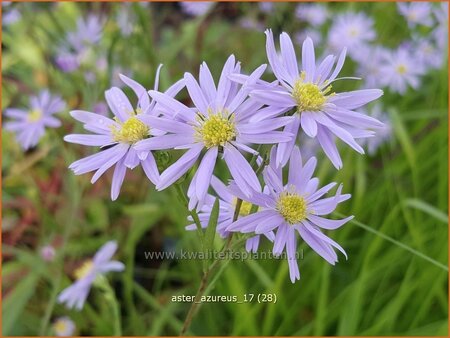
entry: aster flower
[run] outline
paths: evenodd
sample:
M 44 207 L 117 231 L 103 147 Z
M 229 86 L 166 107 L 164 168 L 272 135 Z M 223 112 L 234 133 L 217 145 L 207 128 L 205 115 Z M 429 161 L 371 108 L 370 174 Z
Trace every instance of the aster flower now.
M 76 281 L 70 286 L 61 292 L 58 297 L 58 302 L 66 305 L 69 309 L 74 308 L 78 310 L 81 310 L 86 300 L 92 286 L 97 277 L 111 271 L 123 271 L 125 267 L 123 263 L 111 260 L 112 257 L 117 249 L 117 243 L 114 241 L 110 241 L 103 245 L 94 256 L 92 260 L 87 261 L 78 269 L 75 272 Z
M 336 195 L 328 198 L 322 197 L 337 184 L 331 183 L 318 189 L 319 180 L 313 176 L 317 160 L 312 156 L 303 167 L 299 148 L 295 147 L 290 158 L 287 184 L 283 183 L 282 170 L 274 165 L 267 166 L 264 171 L 264 182 L 270 191 L 269 195 L 256 192 L 249 199 L 242 194 L 237 186 L 231 188 L 233 192 L 238 197 L 258 206 L 259 210 L 251 215 L 240 218 L 225 230 L 229 231 L 245 233 L 265 234 L 271 231 L 276 231 L 273 250 L 274 255 L 281 255 L 285 249 L 287 253 L 291 282 L 301 278 L 296 260 L 297 242 L 297 231 L 300 236 L 311 248 L 333 266 L 338 260 L 334 248 L 338 249 L 347 257 L 342 247 L 323 233 L 320 229 L 333 230 L 339 228 L 353 218 L 352 216 L 339 220 L 333 220 L 322 217 L 333 212 L 340 203 L 350 198 L 350 194 L 341 194 L 342 185 L 338 187 Z
M 132 9 L 129 3 L 125 3 L 120 7 L 117 16 L 117 24 L 123 36 L 126 37 L 130 36 L 133 31 L 135 19 L 134 12 L 133 14 Z
M 55 258 L 56 254 L 56 251 L 54 247 L 50 245 L 46 245 L 40 249 L 40 255 L 44 261 L 48 262 L 52 262 Z
M 176 116 L 156 118 L 148 116 L 144 119 L 151 125 L 168 133 L 163 136 L 141 141 L 135 147 L 140 151 L 175 148 L 176 149 L 189 149 L 183 156 L 161 174 L 159 182 L 156 186 L 157 190 L 165 189 L 187 172 L 195 163 L 197 159 L 202 158 L 200 165 L 189 186 L 188 193 L 190 211 L 197 206 L 199 210 L 204 202 L 219 152 L 223 152 L 223 157 L 233 178 L 246 194 L 251 194 L 251 190 L 258 190 L 259 182 L 254 171 L 239 150 L 251 153 L 256 153 L 248 144 L 271 144 L 290 141 L 292 135 L 275 130 L 291 121 L 291 117 L 271 118 L 271 114 L 277 113 L 277 109 L 267 108 L 263 111 L 270 117 L 263 119 L 257 123 L 249 123 L 250 116 L 257 115 L 263 104 L 247 99 L 248 90 L 246 85 L 240 86 L 229 79 L 230 74 L 240 73 L 240 66 L 232 55 L 226 61 L 217 88 L 205 62 L 200 66 L 200 85 L 190 73 L 185 73 L 184 78 L 188 92 L 195 107 L 191 109 L 167 95 L 154 91 L 149 92 L 150 96 L 168 111 L 174 112 Z M 266 65 L 262 65 L 249 76 L 248 83 L 254 83 L 262 74 Z M 202 157 L 202 150 L 207 151 Z
M 37 145 L 40 139 L 45 133 L 45 127 L 58 128 L 62 123 L 52 115 L 56 113 L 62 112 L 66 106 L 65 102 L 58 96 L 51 95 L 48 90 L 44 90 L 37 96 L 30 97 L 30 107 L 27 109 L 7 108 L 4 113 L 4 115 L 15 120 L 4 123 L 4 129 L 15 133 L 17 140 L 23 149 L 27 150 Z
M 89 146 L 101 147 L 100 152 L 74 162 L 69 167 L 77 176 L 92 171 L 96 171 L 90 182 L 95 183 L 108 169 L 114 166 L 111 191 L 111 200 L 117 200 L 127 169 L 133 169 L 141 165 L 147 177 L 153 184 L 157 184 L 159 176 L 156 162 L 152 152 L 148 151 L 139 154 L 135 149 L 135 144 L 141 140 L 164 134 L 159 130 L 149 127 L 141 121 L 141 117 L 156 114 L 156 102 L 150 100 L 145 88 L 135 81 L 121 74 L 122 81 L 133 90 L 138 99 L 137 108 L 133 107 L 121 89 L 114 87 L 105 92 L 106 101 L 114 115 L 113 119 L 89 112 L 77 110 L 70 113 L 72 117 L 84 124 L 84 128 L 96 135 L 74 134 L 65 136 L 64 141 Z M 167 96 L 174 95 L 183 88 L 184 84 L 180 80 L 167 90 Z M 155 89 L 158 89 L 159 66 L 155 81 Z
M 70 318 L 66 317 L 60 317 L 55 320 L 52 325 L 53 330 L 56 336 L 63 336 L 61 337 L 73 336 L 73 335 L 75 331 L 75 324 Z
M 388 50 L 382 46 L 378 45 L 373 46 L 371 45 L 366 45 L 361 48 L 360 51 L 355 59 L 358 65 L 355 73 L 360 77 L 364 78 L 363 88 L 369 88 L 378 87 L 382 86 L 382 79 L 381 68 L 385 63 L 388 58 L 389 54 Z
M 438 47 L 443 54 L 448 52 L 447 48 L 448 42 L 448 12 L 449 6 L 448 2 L 441 2 L 437 8 L 433 10 L 435 17 L 437 21 L 437 27 L 433 28 L 432 35 Z
M 442 67 L 444 63 L 446 54 L 437 47 L 431 39 L 421 38 L 417 38 L 413 44 L 413 49 L 416 53 L 417 59 L 422 65 L 424 73 L 428 69 L 438 69 Z
M 397 50 L 390 52 L 387 56 L 386 61 L 380 68 L 381 77 L 383 85 L 389 87 L 393 92 L 397 92 L 401 94 L 405 93 L 409 85 L 414 89 L 418 88 L 420 84 L 420 77 L 424 72 L 424 66 L 410 50 L 411 49 L 401 45 Z
M 376 34 L 373 28 L 373 20 L 365 14 L 361 12 L 357 13 L 351 12 L 347 12 L 336 17 L 329 31 L 328 40 L 328 45 L 331 52 L 336 53 L 347 47 L 347 49 L 349 54 L 352 58 L 357 56 L 361 48 L 368 43 L 374 40 L 376 36 Z
M 199 16 L 203 15 L 207 12 L 214 6 L 214 2 L 213 2 L 191 1 L 193 2 L 180 2 L 180 5 L 183 11 L 187 14 L 193 16 Z
M 17 22 L 21 19 L 22 15 L 18 9 L 11 6 L 12 2 L 8 1 L 2 1 L 2 27 L 4 27 L 8 26 Z
M 269 13 L 273 11 L 274 9 L 274 4 L 273 2 L 269 2 L 265 1 L 263 2 L 259 2 L 258 5 L 259 9 L 264 13 Z
M 237 202 L 237 197 L 233 195 L 230 189 L 214 175 L 211 177 L 211 185 L 215 192 L 219 198 L 219 213 L 217 226 L 216 230 L 222 238 L 228 237 L 229 233 L 226 229 L 233 221 L 235 211 Z M 207 227 L 216 198 L 213 196 L 208 194 L 205 199 L 205 204 L 202 206 L 201 211 L 198 215 L 201 224 L 203 228 Z M 256 252 L 258 248 L 260 240 L 260 235 L 249 238 L 246 242 L 246 250 L 249 252 Z M 252 204 L 242 200 L 238 218 L 249 215 L 251 210 Z M 197 229 L 197 225 L 192 223 L 185 227 L 188 230 L 192 231 Z M 269 232 L 264 235 L 272 242 L 274 238 L 274 232 Z M 188 216 L 188 221 L 193 222 L 192 216 Z
M 98 43 L 102 36 L 103 24 L 101 19 L 97 16 L 93 15 L 89 15 L 86 19 L 80 17 L 77 21 L 77 26 L 76 30 L 67 34 L 66 40 L 67 40 L 65 44 L 59 47 L 55 60 L 56 65 L 64 72 L 73 72 L 79 68 L 80 64 L 84 63 L 89 59 L 91 47 Z
M 320 31 L 313 29 L 307 28 L 300 31 L 294 35 L 294 39 L 295 43 L 301 45 L 307 37 L 311 38 L 315 45 L 316 44 L 321 44 L 323 39 Z
M 314 27 L 318 27 L 324 24 L 328 18 L 329 14 L 327 9 L 324 5 L 318 4 L 299 4 L 296 9 L 295 13 L 297 18 L 308 23 Z
M 278 107 L 282 113 L 295 109 L 293 122 L 285 127 L 284 131 L 297 135 L 300 127 L 309 137 L 317 139 L 325 153 L 337 169 L 342 168 L 342 162 L 333 137 L 339 138 L 359 153 L 364 153 L 362 147 L 354 139 L 373 136 L 373 132 L 368 130 L 382 125 L 379 121 L 354 111 L 354 110 L 380 97 L 383 92 L 378 89 L 369 89 L 338 93 L 332 92 L 332 83 L 338 79 L 337 77 L 344 63 L 346 53 L 345 49 L 340 55 L 335 66 L 336 58 L 332 55 L 327 56 L 320 64 L 316 66 L 314 48 L 312 40 L 308 38 L 304 41 L 302 49 L 302 66 L 299 71 L 295 51 L 291 40 L 287 33 L 280 34 L 281 58 L 277 54 L 274 43 L 272 32 L 268 29 L 266 46 L 268 59 L 276 77 L 281 84 L 276 87 L 264 85 L 255 86 L 249 96 L 273 108 Z M 295 142 L 295 138 L 290 142 L 279 144 L 276 160 L 277 165 L 285 166 Z
M 432 12 L 432 8 L 430 3 L 422 2 L 398 2 L 397 5 L 399 13 L 407 20 L 409 27 L 414 27 L 417 25 L 431 26 L 434 23 L 431 16 Z

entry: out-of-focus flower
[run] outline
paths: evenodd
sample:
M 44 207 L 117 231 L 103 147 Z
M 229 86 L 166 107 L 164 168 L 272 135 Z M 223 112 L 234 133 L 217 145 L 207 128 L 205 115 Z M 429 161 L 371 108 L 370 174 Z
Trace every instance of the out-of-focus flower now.
M 63 336 L 61 337 L 73 336 L 73 335 L 75 331 L 75 324 L 70 318 L 66 317 L 60 317 L 53 322 L 52 327 L 54 332 L 56 336 Z
M 31 97 L 29 103 L 31 107 L 27 110 L 24 109 L 10 108 L 5 109 L 4 115 L 15 120 L 6 122 L 4 126 L 5 130 L 11 131 L 16 134 L 16 138 L 24 150 L 27 150 L 37 145 L 40 139 L 45 133 L 45 127 L 58 128 L 62 123 L 52 115 L 56 113 L 62 112 L 66 106 L 65 102 L 58 96 L 52 96 L 48 90 L 44 90 L 37 96 Z
M 414 27 L 417 25 L 432 26 L 433 22 L 431 14 L 432 14 L 432 8 L 430 3 L 424 2 L 398 2 L 397 5 L 399 13 L 404 16 L 410 27 Z
M 387 49 L 379 45 L 367 45 L 362 47 L 358 55 L 355 59 L 358 65 L 356 72 L 359 77 L 364 78 L 363 87 L 368 88 L 378 87 L 382 86 L 382 79 L 381 68 L 388 58 L 389 52 Z
M 17 22 L 21 19 L 22 15 L 18 9 L 11 6 L 12 2 L 8 1 L 2 1 L 2 19 L 1 17 L 2 22 L 2 26 L 8 26 Z
M 432 35 L 436 42 L 438 47 L 443 54 L 447 53 L 448 37 L 448 31 L 449 33 L 448 26 L 448 2 L 441 2 L 439 6 L 435 9 L 433 11 L 435 15 L 437 22 L 437 27 L 434 28 Z
M 119 10 L 117 16 L 117 24 L 120 29 L 121 32 L 124 37 L 128 37 L 133 31 L 134 26 L 135 16 L 130 5 L 130 3 L 124 3 L 119 8 Z
M 223 157 L 232 176 L 236 182 L 247 195 L 259 188 L 259 182 L 254 171 L 240 151 L 256 154 L 254 150 L 247 145 L 252 144 L 273 144 L 289 141 L 293 135 L 275 130 L 291 121 L 291 117 L 272 118 L 270 114 L 272 108 L 266 108 L 264 116 L 260 121 L 249 122 L 250 117 L 258 115 L 263 105 L 248 99 L 248 91 L 247 84 L 251 84 L 258 80 L 265 69 L 265 65 L 261 66 L 252 73 L 244 85 L 240 86 L 228 78 L 232 74 L 240 74 L 240 64 L 235 62 L 235 58 L 232 54 L 226 62 L 217 87 L 205 62 L 200 67 L 199 84 L 190 73 L 185 73 L 184 79 L 188 91 L 195 108 L 189 108 L 180 102 L 167 95 L 154 91 L 149 92 L 150 96 L 159 104 L 172 112 L 172 116 L 157 118 L 149 116 L 145 118 L 149 124 L 169 134 L 140 141 L 135 147 L 140 151 L 156 150 L 173 148 L 178 149 L 190 149 L 173 164 L 162 173 L 159 182 L 156 186 L 157 190 L 165 189 L 172 184 L 188 171 L 200 157 L 201 162 L 189 186 L 188 193 L 190 210 L 196 207 L 200 209 L 204 202 L 219 152 L 223 152 Z M 202 156 L 203 150 L 207 152 Z
M 314 27 L 318 27 L 324 24 L 328 18 L 329 14 L 327 9 L 324 5 L 318 4 L 299 4 L 296 9 L 295 13 L 297 18 L 308 23 Z
M 243 17 L 240 21 L 239 19 L 239 25 L 243 28 L 251 30 L 259 31 L 263 31 L 265 27 L 264 26 L 264 25 L 257 21 L 253 19 Z
M 394 51 L 390 52 L 387 57 L 386 62 L 381 66 L 380 70 L 382 82 L 383 85 L 389 87 L 390 90 L 401 94 L 405 93 L 409 85 L 410 86 L 415 89 L 419 87 L 420 83 L 420 77 L 424 72 L 424 68 L 422 64 L 413 53 L 409 52 L 411 51 L 403 46 Z
M 373 135 L 372 129 L 382 125 L 378 120 L 353 111 L 382 96 L 383 92 L 378 89 L 369 89 L 338 93 L 332 92 L 332 83 L 338 79 L 337 77 L 343 66 L 345 59 L 345 49 L 340 55 L 334 68 L 336 57 L 332 55 L 327 56 L 320 64 L 316 65 L 313 41 L 309 38 L 304 41 L 302 49 L 302 69 L 299 71 L 296 55 L 292 42 L 288 34 L 284 33 L 280 34 L 281 59 L 276 51 L 272 32 L 269 29 L 266 33 L 267 39 L 266 48 L 269 62 L 280 85 L 276 86 L 264 84 L 254 87 L 250 94 L 251 97 L 273 108 L 278 107 L 282 113 L 295 109 L 293 122 L 287 125 L 284 130 L 297 136 L 300 127 L 309 137 L 317 139 L 325 153 L 337 169 L 342 168 L 342 162 L 334 140 L 336 136 L 359 153 L 364 153 L 363 149 L 354 139 L 363 138 Z M 295 137 L 291 142 L 279 144 L 276 159 L 277 165 L 285 166 L 295 143 Z
M 43 260 L 47 262 L 52 262 L 54 259 L 56 255 L 56 252 L 54 247 L 50 245 L 46 245 L 40 249 L 40 254 Z
M 348 53 L 352 58 L 357 56 L 362 47 L 366 44 L 374 40 L 376 36 L 376 34 L 373 28 L 373 20 L 365 14 L 361 12 L 357 13 L 351 12 L 347 12 L 336 16 L 332 26 L 329 31 L 328 42 L 330 52 L 337 53 L 344 48 L 347 48 Z
M 392 137 L 392 125 L 391 120 L 388 114 L 383 111 L 380 104 L 375 104 L 372 108 L 368 113 L 368 115 L 379 120 L 383 122 L 384 126 L 378 129 L 376 135 L 370 138 L 364 139 L 364 143 L 367 147 L 369 155 L 374 155 L 380 146 L 389 141 Z
M 265 2 L 259 2 L 258 5 L 260 10 L 264 13 L 271 13 L 273 11 L 275 3 L 271 2 L 263 1 Z
M 318 44 L 322 43 L 323 38 L 321 32 L 317 30 L 307 28 L 302 30 L 295 34 L 294 39 L 295 43 L 299 45 L 301 45 L 308 37 L 312 40 L 314 44 Z
M 264 181 L 270 193 L 266 194 L 255 192 L 249 199 L 242 193 L 237 186 L 231 186 L 233 194 L 242 199 L 260 207 L 257 212 L 241 218 L 227 227 L 227 231 L 247 233 L 264 234 L 276 230 L 273 251 L 274 255 L 281 255 L 285 249 L 287 253 L 291 282 L 301 278 L 297 263 L 297 232 L 304 241 L 317 253 L 333 266 L 338 260 L 334 248 L 338 249 L 346 256 L 344 249 L 329 237 L 322 233 L 321 229 L 332 230 L 339 228 L 353 218 L 352 216 L 339 220 L 332 220 L 321 217 L 333 212 L 340 203 L 350 198 L 350 194 L 341 194 L 342 185 L 338 187 L 335 197 L 321 198 L 337 184 L 331 183 L 318 189 L 319 180 L 312 177 L 316 166 L 316 158 L 310 158 L 303 167 L 300 150 L 296 146 L 292 152 L 289 163 L 289 171 L 287 184 L 283 184 L 283 176 L 281 167 L 276 168 L 275 164 L 267 166 L 264 171 Z
M 112 70 L 111 81 L 111 85 L 115 87 L 123 88 L 124 87 L 124 83 L 121 79 L 121 74 L 127 77 L 132 77 L 133 75 L 132 71 L 128 69 L 124 69 L 123 67 L 119 66 L 114 66 Z
M 99 42 L 102 36 L 103 25 L 102 20 L 98 16 L 90 15 L 84 20 L 83 18 L 79 18 L 77 22 L 77 29 L 73 32 L 69 32 L 66 37 L 67 42 L 58 48 L 57 54 L 55 60 L 56 65 L 64 72 L 72 72 L 78 69 L 81 64 L 90 61 L 90 57 L 92 56 L 91 49 L 93 46 Z
M 93 110 L 94 113 L 104 116 L 107 116 L 108 114 L 108 105 L 104 102 L 100 101 L 102 102 L 98 102 L 94 105 Z
M 205 14 L 213 7 L 215 3 L 213 2 L 191 1 L 193 2 L 180 2 L 180 5 L 183 11 L 187 14 L 193 16 L 200 16 Z
M 75 272 L 76 281 L 70 286 L 61 292 L 58 297 L 58 302 L 66 305 L 69 309 L 74 308 L 78 310 L 81 310 L 86 300 L 92 286 L 97 277 L 111 271 L 123 271 L 125 267 L 123 263 L 111 260 L 112 257 L 117 249 L 117 243 L 114 241 L 110 241 L 101 247 L 92 259 L 87 261 L 78 269 Z
M 425 72 L 428 69 L 436 69 L 441 68 L 444 62 L 446 55 L 445 51 L 441 51 L 435 46 L 432 40 L 423 38 L 419 38 L 418 40 L 413 43 L 413 49 L 418 61 L 422 63 Z
M 110 168 L 115 165 L 111 189 L 111 200 L 117 199 L 126 173 L 127 168 L 134 169 L 140 164 L 151 182 L 157 185 L 159 174 L 154 156 L 149 150 L 140 154 L 135 149 L 135 144 L 141 140 L 164 134 L 160 130 L 151 128 L 141 121 L 141 117 L 156 114 L 156 103 L 149 98 L 146 90 L 143 86 L 131 79 L 121 75 L 122 81 L 133 90 L 138 99 L 137 107 L 133 108 L 123 91 L 116 87 L 111 88 L 105 92 L 106 101 L 114 115 L 113 119 L 89 112 L 77 110 L 70 113 L 73 118 L 84 123 L 84 128 L 96 135 L 74 134 L 65 136 L 64 141 L 89 146 L 94 146 L 102 148 L 100 152 L 74 162 L 69 167 L 77 176 L 88 172 L 96 171 L 90 182 L 94 183 Z M 168 96 L 174 95 L 185 86 L 179 81 L 167 90 Z M 159 68 L 158 69 L 155 81 L 155 89 L 158 85 Z

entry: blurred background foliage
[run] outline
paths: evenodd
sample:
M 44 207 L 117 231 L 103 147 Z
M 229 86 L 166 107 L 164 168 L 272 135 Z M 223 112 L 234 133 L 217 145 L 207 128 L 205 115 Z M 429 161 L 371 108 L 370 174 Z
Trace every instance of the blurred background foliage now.
M 266 61 L 264 27 L 270 27 L 277 33 L 283 31 L 294 34 L 307 26 L 294 17 L 296 3 L 279 3 L 269 13 L 263 12 L 257 3 L 218 3 L 202 16 L 185 15 L 179 3 L 15 3 L 10 5 L 22 15 L 19 21 L 3 26 L 2 45 L 2 107 L 26 107 L 29 97 L 44 88 L 63 96 L 69 108 L 59 115 L 64 126 L 47 132 L 36 148 L 23 153 L 11 133 L 2 132 L 2 235 L 3 335 L 53 335 L 51 324 L 58 316 L 68 316 L 74 321 L 78 335 L 109 335 L 113 333 L 110 311 L 97 291 L 93 290 L 82 312 L 70 311 L 55 303 L 56 295 L 70 282 L 74 269 L 109 239 L 119 241 L 118 259 L 126 264 L 125 272 L 110 275 L 121 309 L 123 335 L 177 335 L 190 304 L 170 302 L 173 295 L 194 295 L 201 277 L 201 261 L 145 260 L 144 251 L 199 250 L 195 232 L 185 232 L 186 213 L 173 188 L 157 194 L 140 169 L 128 172 L 119 200 L 110 202 L 111 172 L 91 186 L 90 175 L 74 176 L 67 168 L 71 162 L 88 154 L 87 148 L 64 143 L 62 137 L 73 130 L 81 131 L 81 126 L 70 118 L 68 111 L 72 109 L 92 110 L 103 98 L 104 91 L 118 82 L 117 73 L 122 72 L 151 89 L 158 63 L 164 63 L 159 87 L 165 89 L 187 71 L 197 74 L 199 63 L 206 61 L 216 79 L 227 57 L 233 52 L 247 73 Z M 344 191 L 352 194 L 352 198 L 341 206 L 336 216 L 354 214 L 356 219 L 330 235 L 346 249 L 349 259 L 343 259 L 333 268 L 302 243 L 304 258 L 299 261 L 302 279 L 294 285 L 289 280 L 287 262 L 282 260 L 230 261 L 219 279 L 211 285 L 210 294 L 242 296 L 246 293 L 276 293 L 277 304 L 257 304 L 212 303 L 202 305 L 190 328 L 191 335 L 448 335 L 447 257 L 448 249 L 448 69 L 444 68 L 425 74 L 421 87 L 401 95 L 387 93 L 381 100 L 392 121 L 393 136 L 374 156 L 361 156 L 342 146 L 344 169 L 336 171 L 320 151 L 318 176 L 323 184 L 330 181 L 344 182 Z M 75 29 L 77 19 L 90 14 L 102 16 L 104 24 L 102 39 L 92 49 L 85 62 L 76 72 L 66 73 L 59 70 L 54 60 L 58 47 L 64 43 L 67 33 Z M 398 15 L 395 3 L 328 3 L 331 14 L 349 10 L 364 11 L 374 19 L 378 43 L 394 47 L 409 35 L 407 23 Z M 49 243 L 56 249 L 56 258 L 51 262 L 44 261 L 39 250 Z M 129 13 L 130 32 L 127 36 L 118 25 L 118 16 L 124 11 Z M 350 59 L 341 76 L 352 76 L 356 66 Z M 243 18 L 259 24 L 253 28 L 242 26 Z M 336 89 L 353 89 L 355 84 L 336 84 Z M 324 43 L 317 46 L 319 55 L 326 48 Z M 3 7 L 3 15 L 12 8 Z M 218 248 L 222 240 L 216 238 Z

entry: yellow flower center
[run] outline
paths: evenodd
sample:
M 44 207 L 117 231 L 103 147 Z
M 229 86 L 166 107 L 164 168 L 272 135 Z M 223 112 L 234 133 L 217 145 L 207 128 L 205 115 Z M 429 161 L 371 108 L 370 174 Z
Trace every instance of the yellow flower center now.
M 125 143 L 133 144 L 139 141 L 148 137 L 149 135 L 150 128 L 136 117 L 133 116 L 129 118 L 122 124 L 120 129 L 115 126 L 111 126 L 114 141 L 118 142 Z
M 223 115 L 225 114 L 210 114 L 206 117 L 200 114 L 199 113 L 199 118 L 201 126 L 197 128 L 197 135 L 203 142 L 206 147 L 209 148 L 216 146 L 224 146 L 226 142 L 232 141 L 236 136 L 236 132 L 234 120 L 234 115 L 228 116 Z
M 397 72 L 401 75 L 405 74 L 407 71 L 407 67 L 405 65 L 401 64 L 397 66 Z
M 27 117 L 28 121 L 31 122 L 35 122 L 39 121 L 42 117 L 42 111 L 38 109 L 37 109 L 30 111 Z
M 242 201 L 241 206 L 239 212 L 239 216 L 246 216 L 250 214 L 251 209 L 253 205 L 252 203 L 246 201 Z M 233 206 L 236 207 L 237 202 L 237 198 L 234 198 L 233 202 Z
M 282 215 L 286 222 L 291 225 L 296 224 L 300 222 L 306 218 L 307 212 L 307 205 L 305 199 L 295 193 L 284 192 L 280 194 L 280 195 L 278 200 L 276 204 L 276 210 Z
M 91 272 L 94 266 L 93 262 L 92 260 L 88 260 L 85 262 L 78 268 L 74 271 L 74 275 L 77 280 L 83 279 L 85 277 Z
M 292 95 L 297 104 L 297 111 L 300 113 L 306 111 L 320 111 L 327 100 L 327 95 L 331 90 L 331 85 L 327 86 L 324 90 L 320 90 L 319 86 L 313 83 L 304 81 L 306 75 L 304 71 L 301 74 L 300 79 L 297 80 L 294 85 Z
M 355 28 L 351 28 L 349 31 L 349 35 L 352 37 L 357 37 L 359 34 L 359 30 Z

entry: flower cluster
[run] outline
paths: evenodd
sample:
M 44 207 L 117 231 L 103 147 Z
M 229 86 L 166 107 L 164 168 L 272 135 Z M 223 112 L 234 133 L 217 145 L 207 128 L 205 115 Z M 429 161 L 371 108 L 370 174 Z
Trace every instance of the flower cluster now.
M 285 32 L 280 35 L 281 53 L 276 52 L 272 30 L 266 30 L 267 57 L 276 80 L 270 83 L 262 79 L 267 65 L 261 65 L 248 75 L 241 72 L 241 65 L 232 54 L 226 61 L 219 78 L 216 82 L 205 62 L 200 65 L 198 80 L 190 72 L 164 92 L 158 90 L 159 67 L 156 76 L 154 89 L 147 91 L 142 85 L 127 77 L 121 76 L 122 80 L 138 97 L 138 105 L 132 105 L 124 93 L 117 87 L 106 90 L 105 97 L 115 119 L 84 111 L 72 111 L 71 116 L 83 123 L 85 129 L 96 135 L 74 134 L 65 137 L 65 141 L 100 148 L 100 152 L 72 163 L 70 167 L 76 175 L 94 171 L 93 183 L 111 167 L 115 166 L 110 198 L 117 199 L 127 169 L 133 169 L 140 164 L 150 181 L 161 191 L 177 183 L 181 177 L 192 175 L 187 191 L 189 211 L 199 214 L 200 224 L 187 226 L 188 229 L 207 226 L 215 199 L 208 191 L 211 186 L 221 200 L 217 231 L 223 237 L 231 236 L 231 232 L 253 233 L 246 246 L 248 250 L 257 251 L 261 235 L 274 242 L 274 253 L 280 255 L 285 249 L 289 258 L 290 273 L 292 282 L 300 277 L 295 257 L 297 242 L 296 232 L 314 250 L 332 264 L 338 260 L 333 248 L 343 251 L 339 245 L 322 233 L 321 229 L 336 229 L 352 218 L 329 220 L 321 216 L 329 214 L 351 195 L 341 193 L 340 185 L 334 197 L 322 198 L 336 183 L 331 183 L 319 189 L 318 179 L 313 177 L 316 160 L 313 156 L 304 165 L 296 143 L 297 137 L 303 133 L 320 146 L 337 169 L 342 168 L 342 163 L 335 140 L 341 140 L 359 153 L 365 152 L 357 141 L 371 137 L 383 124 L 374 118 L 355 110 L 382 96 L 380 89 L 368 89 L 337 93 L 333 87 L 344 64 L 346 53 L 345 47 L 338 57 L 330 54 L 317 64 L 312 40 L 308 38 L 303 42 L 301 67 L 298 63 L 291 38 Z M 181 156 L 160 172 L 156 153 L 171 150 L 183 151 Z M 228 187 L 213 174 L 220 161 L 224 163 L 231 177 Z M 186 105 L 184 100 L 176 98 L 184 87 L 193 105 Z M 289 167 L 288 181 L 284 184 L 282 172 L 284 166 Z M 271 145 L 269 163 L 262 151 Z M 262 186 L 258 177 L 263 172 Z

